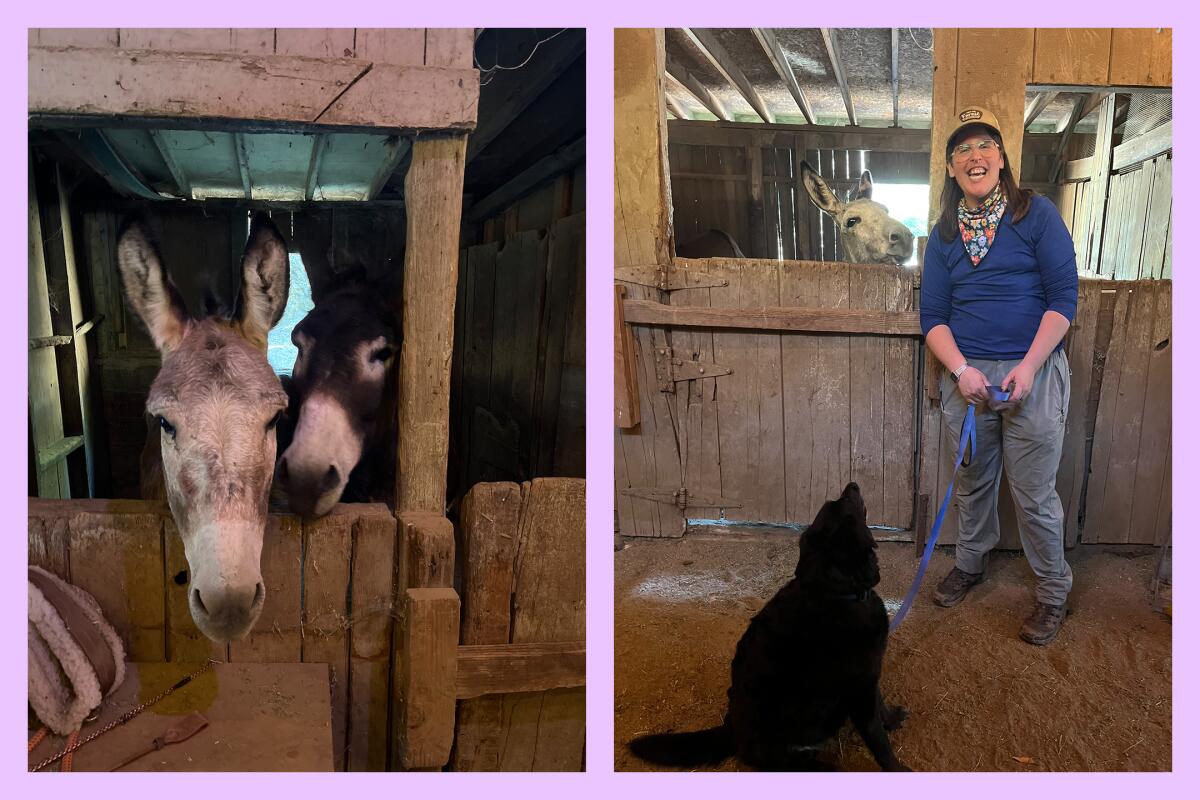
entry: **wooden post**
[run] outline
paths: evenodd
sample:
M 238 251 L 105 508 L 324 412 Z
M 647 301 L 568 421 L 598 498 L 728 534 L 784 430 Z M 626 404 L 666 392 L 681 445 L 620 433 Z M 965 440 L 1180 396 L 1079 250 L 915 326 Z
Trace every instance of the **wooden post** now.
M 394 710 L 396 721 L 396 751 L 393 765 L 407 769 L 439 768 L 448 762 L 454 735 L 457 669 L 457 645 L 459 618 L 459 602 L 457 594 L 449 588 L 407 589 L 403 596 L 402 615 L 405 622 L 396 667 L 397 672 Z
M 397 509 L 444 514 L 449 434 L 449 392 L 458 265 L 458 253 L 466 137 L 419 139 L 413 144 L 412 161 L 406 178 L 407 228 L 402 314 L 403 326 L 399 399 L 399 434 L 396 497 Z
M 637 378 L 636 357 L 632 332 L 629 326 L 625 324 L 623 307 L 626 288 L 617 284 L 614 288 L 615 324 L 614 329 L 614 370 L 616 383 L 615 390 L 615 424 L 617 428 L 628 429 L 636 427 L 640 422 L 640 402 Z
M 445 516 L 428 512 L 403 511 L 398 515 L 400 542 L 398 575 L 401 589 L 410 588 L 448 588 L 452 586 L 454 569 L 454 527 Z
M 351 570 L 351 596 L 350 699 L 348 707 L 347 771 L 384 771 L 387 765 L 392 615 L 394 602 L 393 581 L 395 564 L 396 520 L 384 507 L 377 513 L 363 514 L 354 522 Z

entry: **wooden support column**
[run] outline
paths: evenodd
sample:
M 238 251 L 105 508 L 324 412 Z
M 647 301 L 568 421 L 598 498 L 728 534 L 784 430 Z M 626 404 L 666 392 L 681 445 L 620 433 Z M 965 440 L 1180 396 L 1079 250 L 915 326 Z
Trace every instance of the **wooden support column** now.
M 407 589 L 403 594 L 402 615 L 404 622 L 396 667 L 397 672 L 394 705 L 396 751 L 392 766 L 407 769 L 440 768 L 448 762 L 454 738 L 457 670 L 457 645 L 459 622 L 459 598 L 450 588 Z
M 464 137 L 419 139 L 413 144 L 412 161 L 406 177 L 407 231 L 402 311 L 403 329 L 399 399 L 399 432 L 396 507 L 408 511 L 428 511 L 444 515 L 449 433 L 449 395 L 466 138 Z

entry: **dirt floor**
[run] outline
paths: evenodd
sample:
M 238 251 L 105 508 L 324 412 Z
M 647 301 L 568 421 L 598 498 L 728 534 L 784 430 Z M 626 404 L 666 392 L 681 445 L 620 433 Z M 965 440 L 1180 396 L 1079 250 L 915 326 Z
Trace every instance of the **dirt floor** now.
M 1016 634 L 1034 604 L 1033 577 L 1020 553 L 993 555 L 987 579 L 956 609 L 936 608 L 930 599 L 933 586 L 953 564 L 951 548 L 936 551 L 913 609 L 890 640 L 881 685 L 886 701 L 905 705 L 911 713 L 904 727 L 890 736 L 900 759 L 917 771 L 1158 771 L 1171 769 L 1171 625 L 1168 616 L 1152 611 L 1150 587 L 1157 559 L 1150 549 L 1133 552 L 1082 546 L 1068 555 L 1075 577 L 1070 604 L 1072 611 L 1056 641 L 1042 649 L 1022 642 Z M 724 713 L 730 659 L 747 622 L 792 575 L 798 550 L 794 534 L 761 535 L 740 540 L 687 537 L 671 540 L 625 539 L 626 546 L 615 554 L 615 726 L 617 771 L 660 769 L 631 755 L 624 744 L 639 733 L 695 729 L 718 724 Z M 881 543 L 879 549 L 882 580 L 877 590 L 893 614 L 914 577 L 918 561 L 913 544 Z M 826 759 L 847 771 L 877 769 L 856 731 L 847 725 L 827 749 Z M 745 769 L 732 758 L 717 767 L 725 772 Z

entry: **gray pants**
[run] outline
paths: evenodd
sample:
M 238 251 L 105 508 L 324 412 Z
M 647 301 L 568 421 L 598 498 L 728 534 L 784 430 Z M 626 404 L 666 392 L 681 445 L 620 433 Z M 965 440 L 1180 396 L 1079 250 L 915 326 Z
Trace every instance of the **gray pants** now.
M 1037 600 L 1054 605 L 1065 603 L 1072 584 L 1072 572 L 1064 557 L 1063 508 L 1055 486 L 1061 455 L 1070 390 L 1069 370 L 1064 349 L 1052 353 L 1035 377 L 1032 390 L 1017 408 L 1002 412 L 991 411 L 986 405 L 976 406 L 977 446 L 972 462 L 958 472 L 955 494 L 959 516 L 959 535 L 956 550 L 956 567 L 967 573 L 984 573 L 986 555 L 1000 540 L 997 505 L 1002 465 L 1007 475 L 1017 513 L 1020 540 L 1027 559 L 1038 580 Z M 940 386 L 943 418 L 956 452 L 967 403 L 944 371 Z M 990 361 L 971 359 L 971 366 L 981 371 L 997 387 L 1019 360 Z

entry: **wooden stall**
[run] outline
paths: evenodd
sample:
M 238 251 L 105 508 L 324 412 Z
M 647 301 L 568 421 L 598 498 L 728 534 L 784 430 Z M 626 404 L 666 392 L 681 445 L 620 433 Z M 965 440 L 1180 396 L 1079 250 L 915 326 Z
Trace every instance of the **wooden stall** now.
M 807 126 L 667 120 L 663 85 L 671 85 L 662 31 L 625 30 L 616 37 L 616 374 L 617 533 L 627 536 L 681 536 L 691 522 L 804 523 L 850 479 L 861 484 L 881 536 L 924 542 L 953 467 L 938 401 L 938 371 L 920 343 L 918 270 L 793 260 L 801 247 L 766 247 L 767 260 L 678 259 L 672 244 L 715 219 L 761 241 L 799 223 L 779 210 L 795 200 L 794 173 L 757 164 L 782 143 L 794 165 L 803 137 L 825 138 L 836 148 L 838 132 Z M 1112 138 L 1115 95 L 1169 85 L 1170 31 L 934 30 L 932 132 L 842 128 L 846 148 L 866 148 L 869 142 L 921 138 L 933 205 L 945 175 L 941 147 L 955 109 L 972 103 L 986 106 L 999 116 L 1013 169 L 1058 201 L 1076 238 L 1081 278 L 1079 310 L 1067 337 L 1072 391 L 1058 488 L 1067 512 L 1067 546 L 1080 542 L 1161 544 L 1169 540 L 1170 338 L 1170 197 L 1170 125 L 1119 142 Z M 1094 83 L 1102 92 L 1090 110 L 1078 105 L 1071 126 L 1086 109 L 1110 120 L 1094 135 L 1096 155 L 1082 155 L 1065 134 L 1025 135 L 1027 83 L 1050 87 Z M 755 180 L 790 191 L 762 202 L 777 228 L 755 222 Z M 1018 546 L 1007 489 L 1001 492 L 1002 547 Z M 1096 200 L 1077 213 L 1080 175 L 1097 185 Z M 1055 58 L 1062 48 L 1083 49 L 1086 59 Z M 1127 50 L 1135 39 L 1145 50 L 1133 68 Z M 955 524 L 949 521 L 939 541 L 953 544 Z M 1021 145 L 1039 141 L 1024 167 Z
M 523 589 L 524 605 L 566 603 L 577 610 L 579 624 L 560 630 L 540 616 L 520 615 L 519 638 L 460 643 L 460 555 L 448 506 L 467 492 L 451 455 L 463 391 L 464 345 L 530 357 L 483 392 L 520 411 L 523 469 L 502 477 L 582 475 L 583 263 L 582 31 L 548 45 L 534 69 L 504 74 L 482 104 L 473 29 L 312 29 L 30 30 L 30 560 L 93 592 L 138 661 L 320 662 L 329 664 L 334 765 L 339 770 L 440 769 L 448 765 L 457 735 L 455 701 L 521 691 L 524 705 L 550 703 L 557 727 L 582 742 L 583 632 L 582 626 L 583 482 L 544 478 L 518 489 L 516 527 L 494 535 L 537 540 L 506 574 L 544 575 Z M 188 573 L 178 533 L 165 506 L 132 500 L 67 499 L 136 497 L 146 392 L 159 366 L 159 353 L 123 303 L 116 268 L 115 237 L 124 216 L 147 207 L 161 229 L 164 260 L 193 314 L 235 302 L 249 210 L 267 209 L 303 262 L 315 299 L 359 266 L 386 292 L 403 327 L 403 341 L 384 411 L 393 419 L 395 479 L 384 504 L 343 504 L 316 521 L 272 513 L 262 554 L 267 606 L 249 637 L 217 651 L 194 627 L 187 606 Z M 541 287 L 504 332 L 455 315 L 461 297 L 482 305 L 467 254 L 497 217 L 516 223 L 518 207 L 529 224 L 512 232 L 504 286 Z M 582 748 L 525 760 L 519 769 L 581 769 Z M 522 59 L 545 44 L 530 30 L 496 46 L 497 63 L 524 47 Z M 510 160 L 514 138 L 527 140 L 520 159 Z M 553 126 L 547 109 L 560 111 L 568 123 Z M 544 558 L 539 548 L 546 536 L 556 548 Z M 467 758 L 457 768 L 489 768 Z M 531 497 L 527 522 L 521 492 Z M 476 564 L 477 578 L 495 565 Z

